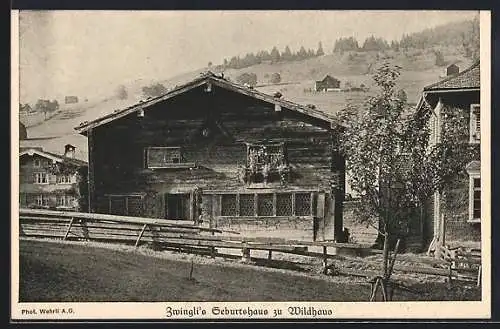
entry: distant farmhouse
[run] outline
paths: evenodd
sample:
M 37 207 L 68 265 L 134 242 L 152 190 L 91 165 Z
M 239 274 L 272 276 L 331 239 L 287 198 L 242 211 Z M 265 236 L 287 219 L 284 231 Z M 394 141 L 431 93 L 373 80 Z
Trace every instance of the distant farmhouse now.
M 283 236 L 311 240 L 343 240 L 342 208 L 345 179 L 345 162 L 339 150 L 338 138 L 342 128 L 333 118 L 318 110 L 282 99 L 279 94 L 270 95 L 231 82 L 209 72 L 189 82 L 178 86 L 162 96 L 142 102 L 76 127 L 77 131 L 88 138 L 89 165 L 89 208 L 91 212 L 200 222 L 211 227 L 229 228 L 255 236 Z
M 324 79 L 319 81 L 315 81 L 315 91 L 319 92 L 320 91 L 325 91 L 323 92 L 329 91 L 340 90 L 340 80 L 337 79 L 329 75 L 326 75 Z
M 77 96 L 65 96 L 65 104 L 74 104 L 79 102 L 77 101 L 79 101 Z
M 80 210 L 86 210 L 87 189 L 87 163 L 74 158 L 75 150 L 74 146 L 67 144 L 64 150 L 64 155 L 57 154 L 45 151 L 40 147 L 21 147 L 19 155 L 20 167 L 19 180 L 20 178 L 20 186 L 19 197 L 20 207 L 82 211 Z

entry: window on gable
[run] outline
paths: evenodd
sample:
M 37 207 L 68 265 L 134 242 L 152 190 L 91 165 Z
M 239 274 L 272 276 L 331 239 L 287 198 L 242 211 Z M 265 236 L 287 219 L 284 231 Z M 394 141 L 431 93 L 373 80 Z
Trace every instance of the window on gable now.
M 48 184 L 48 174 L 46 173 L 35 173 L 34 176 L 34 183 L 37 184 Z
M 33 164 L 34 167 L 41 167 L 41 163 L 40 159 L 34 159 Z
M 480 105 L 478 104 L 472 104 L 470 108 L 470 142 L 473 143 L 479 143 L 480 141 Z
M 186 168 L 193 167 L 195 164 L 192 162 L 186 162 L 183 156 L 181 147 L 148 147 L 145 151 L 145 164 L 147 168 L 155 169 L 158 168 Z

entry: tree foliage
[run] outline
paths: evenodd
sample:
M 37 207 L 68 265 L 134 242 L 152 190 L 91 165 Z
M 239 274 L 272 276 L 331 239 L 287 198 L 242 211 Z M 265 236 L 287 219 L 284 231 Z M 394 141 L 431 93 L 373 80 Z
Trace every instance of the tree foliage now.
M 59 104 L 57 100 L 51 100 L 53 101 L 42 99 L 40 99 L 36 102 L 35 107 L 36 111 L 44 113 L 45 118 L 47 117 L 47 113 L 55 112 L 55 111 L 59 109 Z
M 167 89 L 163 84 L 159 83 L 156 83 L 151 85 L 142 87 L 142 91 L 145 97 L 157 97 L 166 94 L 168 90 Z
M 278 73 L 276 72 L 272 74 L 269 80 L 270 83 L 280 83 L 281 81 L 281 75 Z
M 128 93 L 126 87 L 123 85 L 119 85 L 117 88 L 116 93 L 116 97 L 121 100 L 127 99 L 128 97 Z
M 443 138 L 439 144 L 429 144 L 430 131 L 429 124 L 430 114 L 413 113 L 407 105 L 405 93 L 397 89 L 397 80 L 400 74 L 400 67 L 383 64 L 372 76 L 380 91 L 374 96 L 367 99 L 362 105 L 349 107 L 339 114 L 339 119 L 346 124 L 346 128 L 341 138 L 341 147 L 346 159 L 346 169 L 350 174 L 350 186 L 360 197 L 360 205 L 356 212 L 360 221 L 377 228 L 384 241 L 384 276 L 387 272 L 389 241 L 404 237 L 415 220 L 421 220 L 422 210 L 426 202 L 436 191 L 440 191 L 465 169 L 466 164 L 474 158 L 474 151 L 466 141 L 466 130 L 467 119 L 463 117 L 463 112 L 456 109 L 447 109 L 444 113 L 442 132 Z
M 246 53 L 244 57 L 234 56 L 229 59 L 223 59 L 223 67 L 237 69 L 245 68 L 265 62 L 269 62 L 273 63 L 295 61 L 323 55 L 324 53 L 322 46 L 320 42 L 317 50 L 309 49 L 306 50 L 302 45 L 298 52 L 293 52 L 288 45 L 281 53 L 275 45 L 271 50 L 272 51 L 263 50 L 253 53 Z
M 354 37 L 350 37 L 346 38 L 341 37 L 335 41 L 334 48 L 333 52 L 334 51 L 335 53 L 340 52 L 340 53 L 350 51 L 358 51 L 360 48 L 358 42 Z
M 441 51 L 437 50 L 434 50 L 435 60 L 435 65 L 438 66 L 445 66 L 446 64 L 444 57 L 444 56 Z
M 255 86 L 257 83 L 257 75 L 254 73 L 250 73 L 246 72 L 244 73 L 243 73 L 236 78 L 236 82 L 237 82 L 240 84 L 246 84 L 250 86 Z

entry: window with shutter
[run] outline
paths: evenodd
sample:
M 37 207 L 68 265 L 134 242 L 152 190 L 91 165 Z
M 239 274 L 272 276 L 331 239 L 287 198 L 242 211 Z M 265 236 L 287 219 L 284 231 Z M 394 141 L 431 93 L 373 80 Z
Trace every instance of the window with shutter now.
M 480 119 L 480 105 L 478 104 L 471 104 L 470 109 L 470 142 L 473 143 L 479 143 L 480 141 L 480 126 L 481 128 Z
M 477 223 L 481 221 L 481 180 L 479 176 L 474 174 L 470 176 L 469 187 L 469 222 Z

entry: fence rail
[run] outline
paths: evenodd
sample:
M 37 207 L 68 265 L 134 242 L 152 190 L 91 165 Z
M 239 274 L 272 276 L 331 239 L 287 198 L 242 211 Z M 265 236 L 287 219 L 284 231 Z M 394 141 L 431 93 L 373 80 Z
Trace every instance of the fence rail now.
M 217 254 L 216 248 L 224 248 L 241 250 L 243 259 L 250 259 L 250 250 L 263 250 L 268 251 L 268 259 L 272 259 L 272 252 L 278 252 L 322 258 L 324 273 L 331 267 L 327 260 L 338 258 L 337 253 L 328 253 L 328 248 L 347 249 L 361 254 L 371 250 L 369 245 L 350 243 L 340 243 L 329 241 L 306 241 L 264 237 L 250 237 L 242 236 L 238 232 L 204 227 L 197 225 L 192 221 L 166 220 L 126 216 L 31 209 L 20 209 L 19 216 L 19 232 L 21 236 L 51 238 L 66 240 L 79 240 L 109 242 L 133 244 L 137 247 L 142 244 L 151 244 L 156 247 L 175 248 L 182 250 L 202 250 L 214 256 Z M 396 265 L 393 269 L 397 272 L 406 272 L 442 276 L 458 279 L 464 278 L 477 279 L 479 285 L 480 273 L 476 277 L 457 268 L 452 266 L 453 262 L 446 260 L 426 260 L 432 262 L 432 266 L 442 265 L 442 268 L 433 268 L 421 266 L 410 266 Z M 340 274 L 366 276 L 362 272 L 352 273 L 348 269 Z M 308 247 L 318 247 L 322 252 L 308 250 Z M 372 263 L 376 269 L 378 264 Z M 405 255 L 400 256 L 403 260 Z

